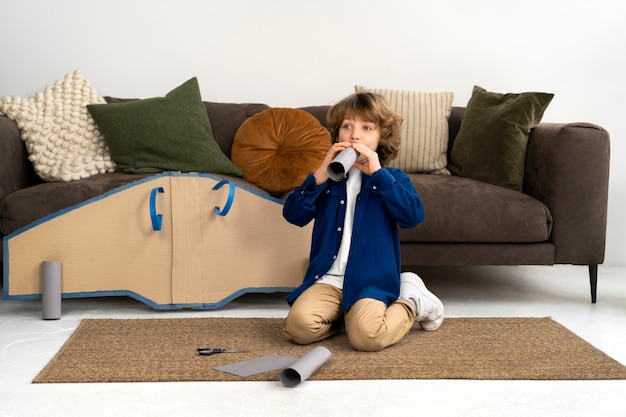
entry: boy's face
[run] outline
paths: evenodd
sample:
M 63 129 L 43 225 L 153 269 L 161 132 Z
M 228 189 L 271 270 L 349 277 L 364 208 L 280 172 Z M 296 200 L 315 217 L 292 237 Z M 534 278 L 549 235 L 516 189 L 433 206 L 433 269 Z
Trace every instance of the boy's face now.
M 357 116 L 355 117 L 347 115 L 343 121 L 339 130 L 338 137 L 338 141 L 341 142 L 360 143 L 372 150 L 377 151 L 381 135 L 380 130 L 375 123 L 366 121 Z

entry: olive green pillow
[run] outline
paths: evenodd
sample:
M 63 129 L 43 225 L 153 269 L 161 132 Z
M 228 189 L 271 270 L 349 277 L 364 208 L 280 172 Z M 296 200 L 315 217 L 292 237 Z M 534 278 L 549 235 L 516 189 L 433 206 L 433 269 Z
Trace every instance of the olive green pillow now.
M 488 91 L 475 85 L 464 115 L 460 128 L 453 145 L 448 168 L 454 174 L 513 189 L 522 192 L 526 151 L 530 131 L 539 124 L 547 107 L 555 95 L 548 93 L 532 92 L 501 94 Z
M 103 135 L 109 147 L 112 159 L 117 165 L 117 171 L 141 174 L 166 171 L 203 172 L 241 176 L 241 171 L 221 150 L 214 138 L 211 125 L 202 101 L 197 79 L 194 77 L 173 90 L 163 97 L 158 97 L 121 103 L 101 104 L 92 104 L 87 107 Z

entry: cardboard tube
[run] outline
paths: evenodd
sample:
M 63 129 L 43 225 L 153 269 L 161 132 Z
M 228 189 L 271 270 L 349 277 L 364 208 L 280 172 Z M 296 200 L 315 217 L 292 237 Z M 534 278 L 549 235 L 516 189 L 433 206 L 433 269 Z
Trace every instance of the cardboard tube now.
M 53 320 L 60 319 L 61 315 L 62 274 L 62 265 L 60 261 L 43 261 L 41 266 L 42 276 L 42 318 L 45 320 Z
M 322 346 L 318 346 L 299 359 L 280 373 L 280 381 L 287 387 L 294 387 L 307 379 L 316 371 L 329 361 L 332 353 L 326 348 Z
M 357 158 L 358 154 L 353 147 L 349 147 L 340 152 L 331 162 L 328 166 L 327 171 L 329 177 L 335 181 L 339 181 L 344 178 L 347 172 L 351 169 L 355 162 Z

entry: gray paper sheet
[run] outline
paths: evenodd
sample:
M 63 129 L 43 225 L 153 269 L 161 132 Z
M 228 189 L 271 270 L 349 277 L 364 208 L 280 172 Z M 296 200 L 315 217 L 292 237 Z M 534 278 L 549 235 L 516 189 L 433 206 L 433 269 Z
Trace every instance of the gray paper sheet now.
M 286 356 L 274 355 L 270 355 L 257 358 L 254 359 L 216 367 L 214 369 L 224 372 L 243 377 L 247 377 L 255 374 L 273 371 L 278 369 L 282 369 L 294 363 L 295 358 Z

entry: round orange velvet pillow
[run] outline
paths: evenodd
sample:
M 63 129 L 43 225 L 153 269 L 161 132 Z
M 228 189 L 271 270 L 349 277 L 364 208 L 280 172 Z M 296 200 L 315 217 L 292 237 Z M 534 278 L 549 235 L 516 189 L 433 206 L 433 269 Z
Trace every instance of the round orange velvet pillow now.
M 300 185 L 308 174 L 316 170 L 321 164 L 331 145 L 329 132 L 314 116 L 304 110 L 292 108 L 269 108 L 246 119 L 236 132 L 231 152 L 231 159 L 242 171 L 244 179 L 273 195 L 281 195 Z

